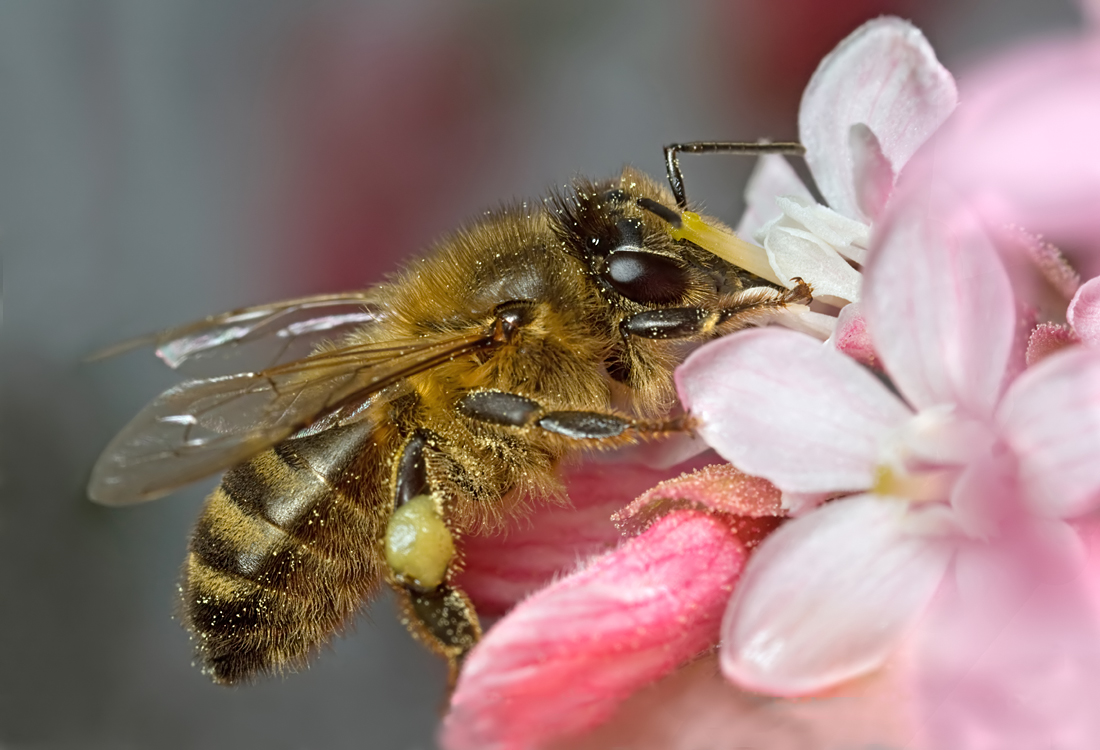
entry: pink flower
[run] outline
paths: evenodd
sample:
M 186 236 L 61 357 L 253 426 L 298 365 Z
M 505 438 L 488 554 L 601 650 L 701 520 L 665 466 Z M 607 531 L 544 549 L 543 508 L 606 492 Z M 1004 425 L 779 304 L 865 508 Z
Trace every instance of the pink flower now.
M 901 19 L 886 17 L 863 24 L 822 61 L 803 94 L 799 115 L 800 139 L 807 149 L 806 160 L 814 180 L 829 206 L 818 204 L 783 157 L 770 155 L 760 159 L 746 190 L 747 209 L 737 233 L 757 237 L 780 281 L 800 277 L 814 287 L 815 299 L 840 306 L 859 300 L 860 274 L 848 261 L 861 265 L 866 259 L 873 221 L 881 214 L 901 170 L 917 149 L 956 107 L 956 85 L 919 30 Z
M 1077 271 L 1086 279 L 1100 275 L 1100 222 L 1094 207 L 1100 199 L 1100 144 L 1093 135 L 1100 126 L 1100 40 L 1095 37 L 1063 39 L 1018 50 L 993 61 L 963 80 L 964 103 L 911 167 L 914 179 L 905 191 L 940 194 L 939 200 L 966 201 L 975 207 L 994 236 L 1008 268 L 1027 323 L 1038 323 L 1029 343 L 1026 361 L 1033 363 L 1069 344 L 1100 341 L 1100 288 L 1095 279 L 1078 288 Z M 1076 272 L 1068 270 L 1058 251 L 1065 254 Z
M 699 511 L 678 511 L 657 521 L 647 532 L 528 598 L 502 620 L 467 658 L 442 732 L 446 748 L 529 749 L 602 723 L 636 688 L 670 672 L 686 660 L 706 650 L 716 640 L 721 615 L 744 561 L 744 547 L 725 523 Z
M 1066 344 L 1078 342 L 1095 347 L 1099 286 L 1095 278 L 1078 287 L 1076 274 L 1069 278 L 1057 252 L 1021 253 L 1012 235 L 1027 234 L 1062 252 L 1086 280 L 1100 273 L 1100 222 L 1095 208 L 1100 202 L 1100 145 L 1094 135 L 1100 127 L 1100 40 L 1095 35 L 1055 40 L 1010 52 L 962 80 L 963 106 L 912 164 L 912 177 L 903 202 L 919 201 L 929 206 L 966 203 L 978 213 L 1006 263 L 1021 311 L 1022 335 L 1037 321 L 1040 325 L 1030 336 L 1028 360 L 1036 365 L 1019 382 L 1066 356 L 1086 357 Z M 1077 578 L 1045 581 L 1035 563 L 1050 552 L 1049 538 L 1027 538 L 1018 526 L 997 544 L 987 545 L 983 563 L 948 579 L 921 634 L 920 666 L 928 730 L 942 747 L 1095 748 L 1100 728 L 1091 700 L 1100 690 L 1100 639 L 1096 623 L 1100 569 L 1095 542 L 1089 542 L 1090 562 Z M 1070 438 L 1080 461 L 1096 460 L 1097 448 L 1085 421 L 1096 418 L 1095 399 L 1080 399 L 1072 385 L 1064 385 L 1062 410 L 1075 416 L 1059 426 L 1064 435 L 1016 448 L 1048 457 Z M 1081 480 L 1068 465 L 1045 482 L 1033 473 L 1028 479 L 1031 493 L 1041 489 L 1053 499 L 1079 497 L 1071 482 Z M 1071 525 L 1088 540 L 1096 538 L 1096 514 L 1080 517 Z M 1061 529 L 1061 548 L 1076 551 L 1079 540 Z M 976 587 L 983 593 L 981 607 L 972 606 Z
M 875 347 L 904 402 L 857 364 L 806 337 L 777 330 L 761 330 L 723 339 L 697 352 L 679 369 L 678 380 L 684 404 L 702 421 L 701 435 L 725 457 L 750 474 L 765 477 L 785 492 L 831 496 L 861 493 L 827 504 L 783 527 L 765 542 L 746 571 L 723 627 L 723 670 L 740 685 L 780 694 L 809 693 L 880 666 L 936 591 L 959 540 L 995 537 L 1017 498 L 1030 513 L 1050 519 L 1078 516 L 1100 505 L 1100 416 L 1100 353 L 1077 349 L 1029 371 L 1001 395 L 1016 323 L 1010 286 L 996 254 L 972 216 L 961 210 L 947 226 L 929 227 L 918 212 L 894 217 L 867 271 L 867 319 Z
M 1026 363 L 1031 365 L 1065 347 L 1080 343 L 1092 346 L 1100 346 L 1100 276 L 1087 282 L 1078 289 L 1071 300 L 1066 311 L 1066 325 L 1052 322 L 1043 322 L 1038 324 L 1029 337 L 1026 354 Z
M 1100 689 L 1100 633 L 1092 581 L 1081 576 L 1079 539 L 1062 519 L 1083 518 L 1100 504 L 1100 351 L 1076 346 L 1043 360 L 1014 380 L 1020 340 L 1015 309 L 1032 314 L 1037 296 L 1011 294 L 1025 285 L 1001 264 L 1016 227 L 1068 244 L 1076 265 L 1095 268 L 1100 242 L 1095 207 L 1100 201 L 1097 148 L 1073 139 L 1100 127 L 1100 58 L 1088 43 L 1021 56 L 981 76 L 958 115 L 914 160 L 878 228 L 867 273 L 864 307 L 871 343 L 904 403 L 864 370 L 807 339 L 777 331 L 756 331 L 712 344 L 694 355 L 680 370 L 681 396 L 704 421 L 703 436 L 738 467 L 771 480 L 793 499 L 846 495 L 786 525 L 766 541 L 744 572 L 723 627 L 722 669 L 739 683 L 785 695 L 815 690 L 880 665 L 935 595 L 933 609 L 919 632 L 917 669 L 928 738 L 934 747 L 1093 747 L 1100 728 L 1089 701 Z M 1067 315 L 1072 326 L 1094 331 L 1097 286 L 1091 281 L 1079 288 Z M 1031 273 L 1058 288 L 1060 266 L 1039 253 Z

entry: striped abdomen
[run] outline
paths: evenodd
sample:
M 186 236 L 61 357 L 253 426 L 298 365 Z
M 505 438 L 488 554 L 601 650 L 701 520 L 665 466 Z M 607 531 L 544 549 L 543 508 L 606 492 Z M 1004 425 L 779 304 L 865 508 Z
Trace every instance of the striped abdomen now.
M 382 577 L 378 546 L 390 508 L 382 504 L 387 492 L 375 423 L 367 421 L 287 441 L 228 471 L 205 505 L 192 539 L 184 569 L 182 592 L 187 626 L 196 635 L 204 669 L 218 682 L 233 683 L 261 674 L 299 665 L 355 613 Z

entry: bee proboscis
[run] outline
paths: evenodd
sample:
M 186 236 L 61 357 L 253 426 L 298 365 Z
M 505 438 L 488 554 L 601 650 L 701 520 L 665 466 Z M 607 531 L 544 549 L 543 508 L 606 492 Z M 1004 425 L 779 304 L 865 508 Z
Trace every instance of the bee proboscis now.
M 666 149 L 671 191 L 632 169 L 601 183 L 581 181 L 543 201 L 493 212 L 443 241 L 390 282 L 362 291 L 303 298 L 226 313 L 117 347 L 110 354 L 149 343 L 172 368 L 266 343 L 275 354 L 261 369 L 184 382 L 156 398 L 108 445 L 92 473 L 88 494 L 97 502 L 119 506 L 155 498 L 224 469 L 222 482 L 206 501 L 190 543 L 181 583 L 186 624 L 195 637 L 204 669 L 217 682 L 233 683 L 300 664 L 354 616 L 383 580 L 394 586 L 411 633 L 450 661 L 452 676 L 481 633 L 474 606 L 454 581 L 464 536 L 494 529 L 531 498 L 556 491 L 556 468 L 563 457 L 581 448 L 620 446 L 642 437 L 686 429 L 687 421 L 673 416 L 672 371 L 690 344 L 764 322 L 776 311 L 810 302 L 810 288 L 800 282 L 789 289 L 705 241 L 684 234 L 685 202 L 677 152 L 797 152 L 797 144 L 680 144 Z M 708 218 L 705 225 L 737 244 L 734 234 Z

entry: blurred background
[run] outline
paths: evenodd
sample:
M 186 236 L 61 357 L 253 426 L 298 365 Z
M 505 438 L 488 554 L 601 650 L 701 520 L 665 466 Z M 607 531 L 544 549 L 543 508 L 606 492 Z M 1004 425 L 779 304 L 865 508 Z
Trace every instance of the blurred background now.
M 561 0 L 555 3 L 449 2 L 6 0 L 0 4 L 0 251 L 3 257 L 4 305 L 0 355 L 0 748 L 430 748 L 444 699 L 445 667 L 408 638 L 384 596 L 306 672 L 240 689 L 216 688 L 191 666 L 191 644 L 174 618 L 177 574 L 199 506 L 214 478 L 159 502 L 126 509 L 99 508 L 85 499 L 83 486 L 98 452 L 135 412 L 176 379 L 147 352 L 87 365 L 80 358 L 114 341 L 246 304 L 370 285 L 464 218 L 513 198 L 537 196 L 579 174 L 613 176 L 626 162 L 661 176 L 661 146 L 677 140 L 795 138 L 798 97 L 821 56 L 863 21 L 886 12 L 914 19 L 953 72 L 1015 40 L 1079 28 L 1079 13 L 1067 0 L 703 0 L 668 4 Z M 734 223 L 750 164 L 728 157 L 686 157 L 689 193 Z

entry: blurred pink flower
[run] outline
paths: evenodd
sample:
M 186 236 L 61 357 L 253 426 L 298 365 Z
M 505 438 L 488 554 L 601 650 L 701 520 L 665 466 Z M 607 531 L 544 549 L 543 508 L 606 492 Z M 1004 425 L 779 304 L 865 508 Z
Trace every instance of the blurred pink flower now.
M 914 200 L 928 200 L 930 191 L 953 202 L 965 201 L 979 211 L 991 231 L 1019 227 L 1060 249 L 1083 279 L 1100 276 L 1100 213 L 1095 208 L 1100 200 L 1100 80 L 1100 36 L 1059 39 L 1018 49 L 991 61 L 963 79 L 960 88 L 963 104 L 910 166 L 899 190 L 912 191 Z
M 1017 479 L 1027 497 L 1046 496 L 1041 509 L 1069 516 L 1094 507 L 1097 492 L 1080 468 L 1100 465 L 1097 392 L 1100 387 L 1091 363 L 1096 356 L 1100 255 L 1100 145 L 1100 39 L 1094 35 L 1055 40 L 1010 52 L 962 80 L 962 104 L 955 115 L 912 163 L 899 204 L 926 206 L 926 222 L 940 222 L 955 206 L 966 205 L 977 213 L 1009 270 L 1021 315 L 1021 342 L 1029 333 L 1028 360 L 1033 366 L 1015 383 L 1010 394 L 1029 382 L 1033 391 L 1041 374 L 1049 394 L 1046 409 L 1016 407 L 1016 420 L 1031 421 L 1049 431 L 1012 446 L 1030 459 L 1032 471 L 1022 459 Z M 917 660 L 928 733 L 940 747 L 1094 748 L 1100 736 L 1100 720 L 1091 703 L 1100 690 L 1100 632 L 1097 627 L 1100 576 L 1095 513 L 1079 517 L 1072 525 L 1085 539 L 1090 556 L 1081 575 L 1059 577 L 1052 549 L 1072 556 L 1081 540 L 1054 524 L 1047 524 L 1048 535 L 1028 535 L 1026 523 L 1008 524 L 999 544 L 986 545 L 980 564 L 961 567 L 940 593 L 920 637 Z M 1041 239 L 1041 245 L 1064 254 L 1075 273 L 1068 275 L 1058 252 L 1031 252 L 1017 240 L 1021 233 Z M 981 592 L 980 607 L 972 606 L 976 591 Z
M 1090 280 L 1081 286 L 1073 296 L 1066 311 L 1066 325 L 1052 322 L 1040 322 L 1030 334 L 1026 355 L 1026 361 L 1029 366 L 1054 353 L 1074 344 L 1082 343 L 1092 346 L 1100 346 L 1100 277 Z

